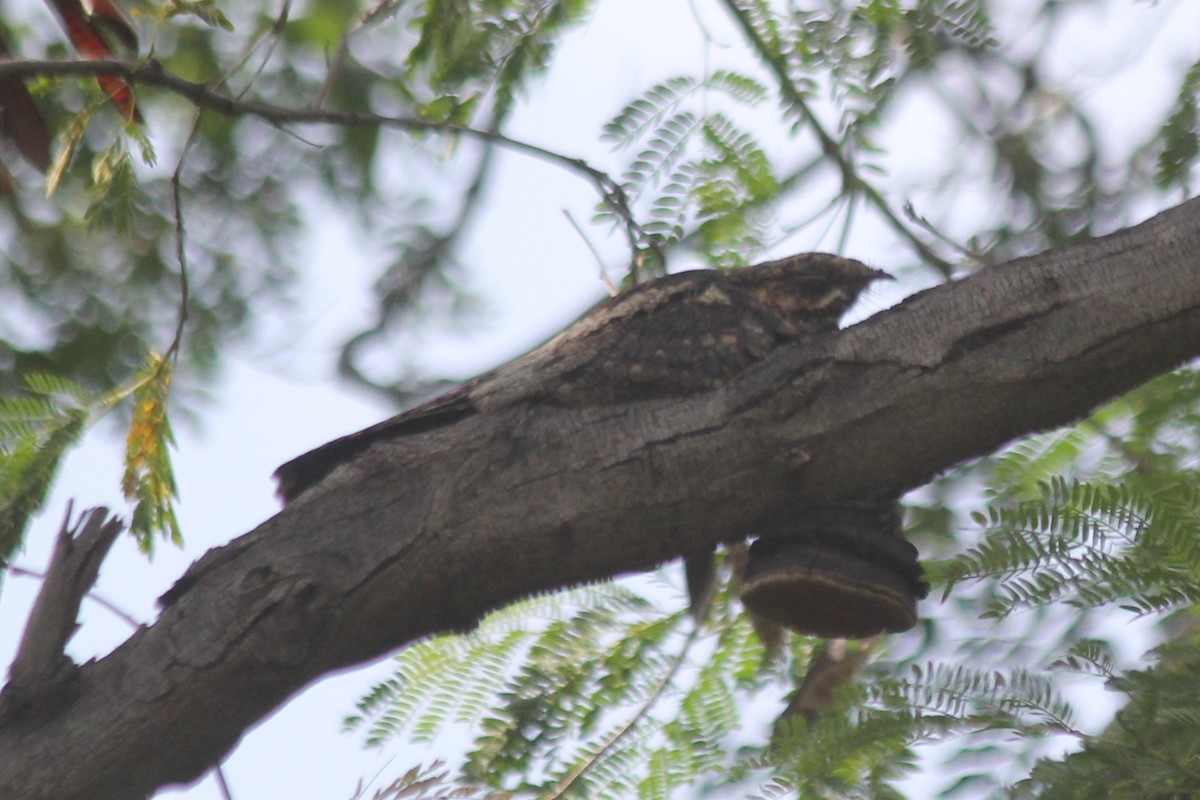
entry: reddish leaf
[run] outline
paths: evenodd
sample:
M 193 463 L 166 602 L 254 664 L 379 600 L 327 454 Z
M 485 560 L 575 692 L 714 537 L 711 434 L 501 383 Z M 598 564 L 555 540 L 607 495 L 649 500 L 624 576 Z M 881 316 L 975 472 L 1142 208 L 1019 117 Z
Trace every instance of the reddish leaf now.
M 89 0 L 90 11 L 84 7 L 82 0 L 53 0 L 69 40 L 79 53 L 88 58 L 98 59 L 136 54 L 138 43 L 136 33 L 127 19 L 109 0 Z M 96 80 L 129 121 L 142 122 L 141 117 L 137 109 L 132 89 L 123 79 L 109 75 L 99 75 Z
M 0 81 L 0 134 L 14 143 L 26 160 L 43 172 L 48 168 L 50 161 L 50 139 L 44 120 L 22 80 L 13 78 Z M 4 38 L 0 35 L 0 56 L 7 59 L 11 53 Z
M 108 0 L 83 0 L 83 9 L 89 16 L 93 26 L 109 47 L 111 52 L 126 57 L 135 57 L 140 47 L 136 32 L 124 14 Z

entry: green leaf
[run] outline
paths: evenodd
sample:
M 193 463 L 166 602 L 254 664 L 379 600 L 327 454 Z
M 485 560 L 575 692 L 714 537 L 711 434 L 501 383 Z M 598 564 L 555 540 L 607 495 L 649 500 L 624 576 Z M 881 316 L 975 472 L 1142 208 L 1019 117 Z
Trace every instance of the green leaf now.
M 87 122 L 91 115 L 91 109 L 74 116 L 64 130 L 60 139 L 59 148 L 47 176 L 46 191 L 47 198 L 53 196 L 60 184 L 69 166 L 77 146 L 85 133 Z
M 194 17 L 210 27 L 217 28 L 230 32 L 234 30 L 232 22 L 228 19 L 215 0 L 170 0 L 165 7 L 166 17 L 189 16 Z
M 31 374 L 26 376 L 29 395 L 0 398 L 0 564 L 6 564 L 21 548 L 30 520 L 44 505 L 56 474 L 67 452 L 77 444 L 89 421 L 86 393 L 73 381 L 48 374 Z

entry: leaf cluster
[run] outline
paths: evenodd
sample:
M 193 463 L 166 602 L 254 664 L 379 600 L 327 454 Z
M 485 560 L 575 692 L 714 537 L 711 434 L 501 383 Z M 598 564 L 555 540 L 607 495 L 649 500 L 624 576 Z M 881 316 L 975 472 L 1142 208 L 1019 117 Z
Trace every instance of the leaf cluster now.
M 41 79 L 31 84 L 40 110 L 55 134 L 54 157 L 41 197 L 35 180 L 14 164 L 17 183 L 0 204 L 7 244 L 0 256 L 0 304 L 11 310 L 0 326 L 0 391 L 18 391 L 23 373 L 50 372 L 71 378 L 91 391 L 105 392 L 134 378 L 149 348 L 165 348 L 177 324 L 180 267 L 175 257 L 176 212 L 170 173 L 165 175 L 151 139 L 162 141 L 162 128 L 155 125 L 158 97 L 139 97 L 151 120 L 146 128 L 124 123 L 93 80 Z M 280 197 L 265 184 L 254 185 L 253 156 L 231 141 L 201 135 L 195 150 L 206 162 L 205 170 L 183 174 L 196 234 L 188 250 L 193 282 L 192 317 L 180 363 L 184 374 L 208 375 L 216 365 L 220 345 L 244 330 L 253 296 L 289 277 L 287 236 L 295 234 L 296 210 L 271 203 Z M 172 69 L 190 70 L 187 64 L 216 63 L 217 40 L 184 27 L 179 38 L 161 27 L 169 17 L 179 23 L 211 4 L 197 3 L 184 17 L 178 4 L 136 17 L 144 29 L 155 28 L 156 56 Z M 5 17 L 17 32 L 24 21 L 35 30 L 49 10 L 41 4 L 26 4 Z M 14 38 L 9 41 L 20 56 L 36 57 L 38 40 Z M 61 43 L 52 43 L 48 55 L 64 56 Z M 183 58 L 175 47 L 183 41 L 191 48 Z M 278 172 L 265 179 L 278 183 Z
M 174 441 L 167 410 L 172 371 L 172 364 L 167 358 L 152 358 L 133 388 L 133 411 L 126 442 L 125 468 L 121 483 L 123 495 L 134 503 L 129 531 L 136 537 L 143 552 L 152 553 L 155 532 L 177 545 L 182 545 L 184 540 L 172 504 L 178 493 L 169 454 Z
M 720 69 L 702 80 L 680 75 L 657 84 L 626 105 L 603 128 L 603 138 L 621 148 L 639 147 L 623 174 L 624 189 L 634 202 L 645 199 L 649 220 L 643 227 L 654 250 L 662 251 L 681 241 L 690 232 L 697 232 L 706 246 L 706 254 L 715 264 L 742 264 L 761 244 L 766 232 L 755 209 L 775 196 L 779 189 L 769 158 L 757 138 L 728 115 L 718 110 L 698 111 L 690 106 L 713 106 L 719 96 L 741 106 L 755 107 L 769 96 L 765 86 L 750 76 Z
M 461 769 L 465 781 L 508 791 L 566 797 L 624 797 L 665 798 L 703 774 L 720 772 L 728 758 L 727 741 L 744 724 L 737 710 L 750 688 L 762 686 L 771 676 L 760 669 L 765 652 L 745 620 L 728 612 L 716 615 L 707 634 L 701 637 L 684 611 L 664 614 L 657 605 L 622 584 L 600 584 L 516 603 L 488 617 L 470 635 L 439 637 L 401 652 L 394 675 L 365 696 L 348 725 L 366 730 L 368 743 L 377 744 L 396 736 L 424 742 L 465 724 L 476 736 Z
M 26 376 L 28 392 L 18 396 L 0 397 L 0 566 L 5 566 L 21 547 L 30 518 L 44 505 L 55 475 L 66 452 L 77 443 L 89 419 L 87 394 L 77 383 L 49 375 L 31 374 Z
M 1045 799 L 1103 797 L 1187 798 L 1200 794 L 1200 753 L 1194 735 L 1200 716 L 1193 701 L 1200 688 L 1200 646 L 1193 635 L 1182 641 L 1159 648 L 1159 664 L 1149 669 L 1117 673 L 1109 664 L 1092 662 L 1093 667 L 1108 678 L 1108 689 L 1127 695 L 1128 703 L 1118 712 L 1112 725 L 1102 735 L 1087 738 L 1082 749 L 1061 760 L 1045 759 L 1038 763 L 1030 778 L 1015 786 L 1014 797 L 1036 797 Z
M 372 800 L 507 800 L 512 796 L 507 793 L 494 791 L 463 785 L 453 780 L 441 760 L 436 760 L 427 767 L 417 766 L 409 770 L 386 787 L 375 791 Z M 364 796 L 361 785 L 353 797 L 357 798 Z
M 131 422 L 126 438 L 125 471 L 120 483 L 123 494 L 133 505 L 130 529 L 143 553 L 152 554 L 156 534 L 182 545 L 182 536 L 173 507 L 177 492 L 168 450 L 174 445 L 167 409 L 172 363 L 168 357 L 154 356 L 144 366 L 135 381 L 110 393 L 91 393 L 69 378 L 37 373 L 26 375 L 26 391 L 8 396 L 0 395 L 0 566 L 5 566 L 21 548 L 31 519 L 43 508 L 60 465 L 93 423 L 127 398 L 132 398 Z
M 454 92 L 461 96 L 486 92 L 493 94 L 493 111 L 499 117 L 506 115 L 523 83 L 549 64 L 555 42 L 567 28 L 583 18 L 592 4 L 587 0 L 537 0 L 533 2 L 458 0 L 428 0 L 410 23 L 418 33 L 418 39 L 406 58 L 409 85 L 424 85 L 441 96 L 424 106 L 425 111 L 440 114 L 451 108 L 462 113 L 463 106 L 454 104 Z M 447 121 L 469 122 L 469 113 L 440 117 Z M 413 80 L 419 74 L 424 80 Z
M 1200 595 L 1200 552 L 1196 544 L 1200 529 L 1200 495 L 1191 479 L 1188 483 L 1148 493 L 1123 484 L 1090 484 L 1057 479 L 1041 485 L 1041 497 L 1008 507 L 992 507 L 975 518 L 986 529 L 983 542 L 953 559 L 930 568 L 948 595 L 958 582 L 986 577 L 1000 581 L 1000 588 L 985 616 L 1002 617 L 1022 608 L 1060 601 L 1090 609 L 1113 602 L 1138 613 L 1158 612 L 1193 604 Z
M 1174 107 L 1159 131 L 1156 179 L 1159 185 L 1165 187 L 1176 186 L 1187 196 L 1191 194 L 1192 180 L 1192 168 L 1200 157 L 1200 113 L 1197 106 L 1200 101 L 1200 61 L 1196 61 L 1184 76 Z

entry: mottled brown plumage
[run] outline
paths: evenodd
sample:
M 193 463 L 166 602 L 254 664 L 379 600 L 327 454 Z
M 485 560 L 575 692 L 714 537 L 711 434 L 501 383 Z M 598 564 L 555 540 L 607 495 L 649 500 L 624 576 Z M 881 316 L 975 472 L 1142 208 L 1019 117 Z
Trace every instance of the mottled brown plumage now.
M 464 384 L 431 401 L 357 433 L 338 439 L 284 464 L 276 471 L 281 499 L 288 503 L 376 443 L 432 429 L 470 416 L 520 404 L 554 404 L 565 407 L 611 405 L 655 398 L 684 396 L 718 387 L 784 343 L 814 332 L 835 329 L 839 319 L 869 283 L 887 276 L 856 261 L 812 252 L 741 269 L 689 271 L 657 279 L 599 303 L 569 328 L 527 355 Z

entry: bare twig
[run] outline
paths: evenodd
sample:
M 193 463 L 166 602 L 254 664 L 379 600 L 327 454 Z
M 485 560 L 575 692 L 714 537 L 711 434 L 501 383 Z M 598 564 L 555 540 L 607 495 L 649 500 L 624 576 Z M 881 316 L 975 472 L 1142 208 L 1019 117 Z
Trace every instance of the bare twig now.
M 225 85 L 229 78 L 245 66 L 264 41 L 268 41 L 267 50 L 256 69 L 247 82 L 245 87 L 236 95 L 241 98 L 248 92 L 271 58 L 290 15 L 292 0 L 284 0 L 279 13 L 272 22 L 271 26 L 249 44 L 236 62 L 225 73 L 218 85 Z
M 361 29 L 380 20 L 393 12 L 402 4 L 404 0 L 382 0 L 375 7 L 363 12 L 351 25 L 341 38 L 338 48 L 328 66 L 326 77 L 308 105 L 309 109 L 321 109 L 348 55 L 350 39 Z
M 337 359 L 339 374 L 372 389 L 381 391 L 390 399 L 403 405 L 432 390 L 440 389 L 456 381 L 423 381 L 414 386 L 411 381 L 399 380 L 385 386 L 373 380 L 359 368 L 357 357 L 361 348 L 386 333 L 392 320 L 410 304 L 418 286 L 436 271 L 442 263 L 452 258 L 453 249 L 479 209 L 479 199 L 492 171 L 494 148 L 493 143 L 485 142 L 472 179 L 464 194 L 455 220 L 441 232 L 424 237 L 421 245 L 401 257 L 401 264 L 388 267 L 389 274 L 401 266 L 405 269 L 406 279 L 382 292 L 375 321 L 344 344 Z M 494 130 L 497 123 L 494 119 L 488 130 Z
M 416 132 L 435 132 L 461 136 L 498 145 L 557 165 L 585 178 L 599 193 L 604 203 L 622 223 L 635 263 L 649 238 L 634 217 L 629 201 L 620 183 L 582 158 L 574 157 L 493 131 L 414 117 L 278 106 L 265 102 L 238 98 L 218 89 L 182 78 L 166 71 L 155 59 L 143 62 L 112 59 L 93 60 L 33 61 L 0 61 L 0 78 L 46 75 L 82 75 L 109 74 L 119 76 L 134 84 L 158 86 L 190 100 L 194 105 L 233 117 L 254 117 L 280 127 L 292 124 L 310 124 L 358 127 L 379 127 Z
M 217 784 L 217 786 L 223 800 L 232 800 L 232 794 L 226 778 L 219 764 L 213 768 L 214 778 Z
M 142 623 L 132 615 L 104 596 L 94 591 L 88 591 L 85 597 L 105 609 L 124 622 L 135 631 Z M 15 577 L 26 577 L 38 580 L 45 581 L 47 573 L 26 568 L 18 565 L 14 565 L 9 568 L 9 574 Z
M 68 679 L 75 666 L 65 654 L 65 646 L 76 630 L 79 609 L 83 598 L 96 580 L 101 563 L 124 526 L 118 518 L 108 518 L 108 509 L 101 507 L 84 512 L 75 524 L 71 524 L 72 505 L 68 504 L 43 585 L 34 604 L 10 671 L 10 682 L 0 694 L 0 717 L 66 697 L 54 689 Z
M 613 282 L 608 274 L 606 266 L 598 251 L 588 237 L 580 224 L 576 220 L 569 210 L 563 209 L 564 216 L 583 241 L 596 261 L 599 271 L 599 276 L 610 296 L 614 296 L 619 293 L 619 289 Z
M 611 734 L 607 741 L 591 754 L 585 757 L 561 779 L 553 789 L 539 796 L 538 800 L 558 800 L 566 795 L 579 779 L 614 750 L 617 744 L 637 726 L 664 695 L 680 669 L 686 661 L 686 657 L 699 636 L 701 625 L 694 624 L 670 667 L 634 714 Z
M 182 343 L 183 335 L 188 317 L 189 294 L 188 265 L 186 254 L 186 231 L 182 206 L 181 174 L 187 157 L 191 150 L 198 132 L 200 115 L 197 114 L 180 155 L 171 179 L 175 233 L 176 254 L 179 267 L 180 304 L 176 328 L 173 339 L 167 351 L 168 357 L 177 356 Z

